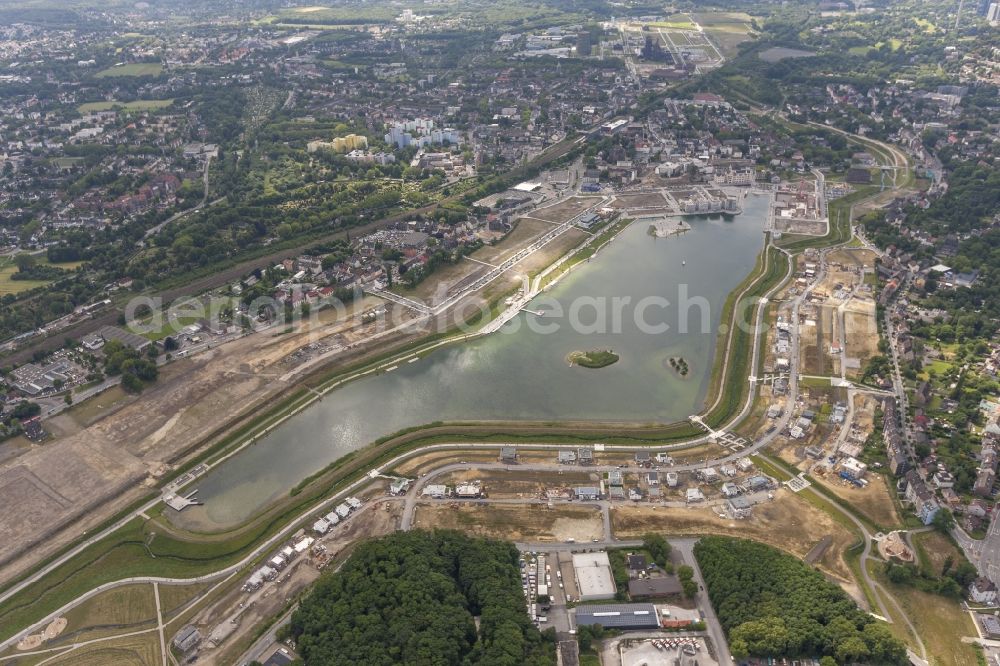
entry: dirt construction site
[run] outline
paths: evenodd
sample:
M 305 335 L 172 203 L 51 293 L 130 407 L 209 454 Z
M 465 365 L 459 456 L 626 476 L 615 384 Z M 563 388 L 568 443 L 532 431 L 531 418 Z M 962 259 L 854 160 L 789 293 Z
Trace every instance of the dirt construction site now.
M 418 338 L 413 331 L 395 331 L 365 343 L 377 325 L 359 316 L 377 306 L 384 306 L 393 324 L 414 317 L 412 311 L 370 296 L 347 306 L 338 318 L 330 311 L 318 311 L 291 330 L 279 326 L 242 337 L 187 358 L 177 359 L 162 368 L 159 380 L 140 395 L 127 395 L 116 386 L 46 421 L 46 428 L 56 436 L 41 446 L 14 447 L 0 469 L 0 504 L 19 507 L 0 516 L 0 529 L 6 538 L 0 544 L 0 576 L 8 579 L 61 548 L 84 531 L 99 525 L 121 508 L 149 495 L 157 479 L 235 425 L 234 419 L 260 411 L 298 383 L 303 377 L 324 367 L 350 364 Z M 499 261 L 553 228 L 551 224 L 567 220 L 601 200 L 593 197 L 573 197 L 532 213 L 542 218 L 487 249 Z M 482 302 L 514 287 L 514 281 L 504 279 L 540 269 L 587 238 L 586 233 L 572 228 L 510 269 L 509 273 L 463 300 L 463 304 Z
M 517 541 L 568 541 L 586 542 L 603 538 L 603 524 L 600 510 L 594 506 L 559 506 L 551 508 L 544 504 L 491 504 L 448 502 L 420 504 L 417 508 L 414 526 L 425 529 L 443 528 L 460 530 L 471 534 Z
M 743 520 L 733 520 L 727 517 L 720 517 L 712 508 L 673 508 L 649 506 L 629 506 L 615 507 L 611 514 L 613 533 L 617 539 L 638 538 L 652 531 L 676 535 L 695 535 L 716 534 L 729 536 L 737 535 L 763 542 L 804 558 L 819 544 L 829 537 L 829 545 L 814 562 L 848 589 L 853 585 L 851 572 L 843 558 L 843 553 L 857 541 L 856 536 L 828 515 L 789 490 L 782 488 L 776 492 L 774 501 L 754 505 L 751 518 Z

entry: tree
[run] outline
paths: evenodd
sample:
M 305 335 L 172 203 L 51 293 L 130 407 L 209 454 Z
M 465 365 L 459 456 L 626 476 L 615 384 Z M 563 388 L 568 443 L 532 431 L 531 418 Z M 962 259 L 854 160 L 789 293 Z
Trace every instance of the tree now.
M 954 518 L 950 510 L 942 506 L 935 514 L 931 524 L 934 528 L 943 534 L 949 534 L 955 523 Z
M 22 421 L 40 414 L 41 412 L 41 407 L 36 403 L 22 400 L 15 406 L 12 412 L 12 417 Z
M 654 563 L 661 567 L 665 566 L 669 557 L 671 550 L 671 546 L 663 536 L 658 534 L 648 534 L 643 537 L 643 547 L 650 555 Z
M 856 604 L 841 588 L 827 580 L 820 572 L 794 557 L 766 545 L 746 540 L 718 537 L 704 537 L 695 545 L 694 553 L 703 576 L 708 595 L 737 655 L 737 649 L 747 656 L 770 657 L 831 657 L 841 664 L 858 661 L 901 666 L 907 663 L 905 645 L 886 631 L 869 615 L 859 609 Z
M 28 272 L 37 265 L 37 261 L 34 256 L 24 253 L 20 253 L 15 256 L 14 260 L 17 267 L 20 272 Z
M 140 393 L 144 387 L 143 382 L 134 374 L 129 373 L 122 376 L 121 385 L 124 390 L 129 393 Z
M 554 645 L 544 640 L 525 612 L 517 550 L 510 543 L 470 537 L 451 531 L 418 531 L 398 533 L 362 544 L 339 571 L 324 575 L 292 616 L 290 632 L 306 665 L 343 666 L 358 664 L 432 663 L 447 666 L 485 665 L 536 666 L 554 663 Z M 478 630 L 473 617 L 479 617 Z
M 690 599 L 695 597 L 698 591 L 698 583 L 693 579 L 694 571 L 692 567 L 688 565 L 682 565 L 677 568 L 677 575 L 680 580 L 685 597 Z

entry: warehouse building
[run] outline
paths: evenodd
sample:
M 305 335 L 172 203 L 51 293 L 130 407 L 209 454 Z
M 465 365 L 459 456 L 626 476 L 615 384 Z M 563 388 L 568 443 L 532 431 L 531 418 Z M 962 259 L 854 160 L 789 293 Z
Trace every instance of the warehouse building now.
M 573 553 L 573 566 L 581 601 L 609 599 L 614 598 L 616 590 L 608 556 L 605 551 L 593 553 Z

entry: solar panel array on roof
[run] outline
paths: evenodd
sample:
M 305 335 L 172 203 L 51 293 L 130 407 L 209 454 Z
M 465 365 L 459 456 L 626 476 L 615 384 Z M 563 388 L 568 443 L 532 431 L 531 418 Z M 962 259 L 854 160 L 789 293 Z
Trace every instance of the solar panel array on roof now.
M 640 603 L 638 604 L 606 604 L 584 605 L 576 606 L 576 626 L 589 626 L 598 624 L 604 627 L 624 629 L 640 629 L 659 628 L 659 622 L 654 604 Z

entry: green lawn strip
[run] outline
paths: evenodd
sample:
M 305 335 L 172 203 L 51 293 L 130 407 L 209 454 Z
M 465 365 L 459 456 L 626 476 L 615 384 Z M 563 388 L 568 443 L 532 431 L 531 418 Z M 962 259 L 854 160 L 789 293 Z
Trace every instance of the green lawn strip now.
M 862 570 L 860 558 L 864 548 L 863 539 L 853 546 L 844 553 L 844 559 L 865 599 L 871 612 L 877 612 L 880 608 L 874 592 L 865 582 Z
M 137 518 L 104 539 L 92 545 L 71 560 L 58 567 L 47 576 L 29 585 L 21 592 L 0 605 L 0 637 L 6 639 L 31 623 L 103 583 L 135 575 L 140 571 L 143 561 L 148 559 L 143 546 L 142 520 Z M 164 561 L 160 567 L 168 568 L 175 563 Z
M 590 258 L 607 244 L 621 231 L 630 224 L 633 220 L 629 218 L 622 218 L 607 225 L 585 246 L 578 250 L 564 262 L 558 269 L 551 272 L 542 279 L 540 286 L 544 287 L 558 276 L 563 274 L 576 265 Z
M 799 380 L 799 385 L 803 387 L 812 388 L 828 388 L 832 385 L 831 381 L 833 377 L 826 377 L 812 376 L 810 377 L 801 377 Z
M 712 385 L 721 390 L 721 397 L 711 410 L 704 416 L 704 420 L 711 428 L 725 424 L 738 413 L 750 389 L 747 379 L 751 373 L 750 365 L 753 354 L 753 332 L 742 326 L 735 326 L 729 346 L 729 360 L 725 378 L 717 384 L 714 383 L 722 372 L 713 372 Z M 740 301 L 728 309 L 728 319 L 730 327 L 736 313 L 745 305 L 755 309 L 757 301 L 772 289 L 783 282 L 791 272 L 787 256 L 772 247 L 766 271 L 759 279 L 755 281 Z

